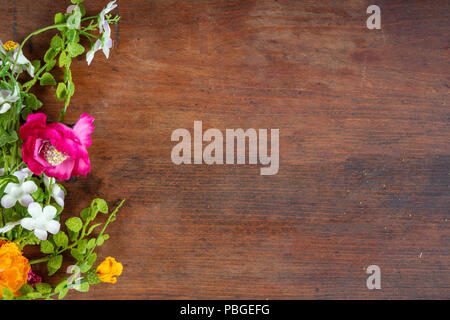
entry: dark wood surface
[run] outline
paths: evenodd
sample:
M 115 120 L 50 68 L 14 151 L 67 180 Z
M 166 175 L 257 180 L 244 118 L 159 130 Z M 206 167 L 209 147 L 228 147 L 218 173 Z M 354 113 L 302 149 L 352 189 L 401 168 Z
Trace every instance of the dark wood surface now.
M 71 215 L 89 204 L 89 199 L 100 195 L 113 203 L 124 197 L 127 203 L 109 232 L 111 239 L 101 248 L 100 257 L 114 256 L 125 265 L 124 273 L 116 285 L 98 285 L 88 294 L 70 293 L 69 298 L 105 299 L 234 298 L 282 299 L 287 298 L 363 299 L 396 298 L 450 298 L 449 195 L 450 166 L 449 123 L 449 2 L 445 0 L 427 1 L 312 1 L 229 1 L 121 0 L 119 11 L 122 19 L 118 28 L 113 29 L 115 47 L 108 62 L 99 52 L 89 69 L 82 57 L 72 64 L 77 90 L 66 119 L 73 123 L 83 111 L 96 117 L 91 154 L 93 170 L 88 179 L 66 184 L 69 192 L 65 214 Z M 261 176 L 255 165 L 173 165 L 170 156 L 172 131 L 178 128 L 193 129 L 193 120 L 203 120 L 203 128 L 280 128 L 280 170 L 276 176 Z M 70 1 L 41 0 L 1 1 L 1 40 L 22 40 L 29 32 L 52 23 L 54 14 L 69 5 Z M 382 290 L 367 290 L 365 268 L 373 263 L 382 267 Z M 382 30 L 368 30 L 365 25 L 367 5 L 378 4 L 382 11 Z M 34 38 L 24 52 L 32 58 L 41 57 L 53 32 Z M 39 91 L 51 120 L 56 120 L 60 105 L 53 97 L 54 87 Z M 96 13 L 107 1 L 87 0 L 87 13 Z

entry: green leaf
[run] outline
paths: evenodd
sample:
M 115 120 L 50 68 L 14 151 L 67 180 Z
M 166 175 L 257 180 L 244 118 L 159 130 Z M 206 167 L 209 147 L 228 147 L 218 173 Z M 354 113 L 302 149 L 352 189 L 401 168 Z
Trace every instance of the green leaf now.
M 8 300 L 12 300 L 14 298 L 14 294 L 11 291 L 11 290 L 5 287 L 2 287 L 2 293 L 3 299 Z
M 75 259 L 79 261 L 83 260 L 84 256 L 78 249 L 71 249 L 70 253 Z
M 67 277 L 65 278 L 59 282 L 57 286 L 55 288 L 54 292 L 57 293 L 61 291 L 67 284 Z
M 26 298 L 34 299 L 38 299 L 42 297 L 42 294 L 38 292 L 31 292 L 26 295 L 28 297 Z
M 0 147 L 2 147 L 7 144 L 16 142 L 18 139 L 18 137 L 16 131 L 13 131 L 9 133 L 7 132 L 2 128 L 0 130 Z
M 109 235 L 107 234 L 105 234 L 103 235 L 97 239 L 97 243 L 96 241 L 97 246 L 99 246 L 103 245 L 104 241 L 108 240 L 109 239 Z
M 71 70 L 67 68 L 66 70 L 65 68 L 64 75 L 64 82 L 66 82 L 66 83 L 70 81 L 72 81 L 72 75 Z
M 108 212 L 108 206 L 105 200 L 104 200 L 100 198 L 97 198 L 93 200 L 91 204 L 91 208 L 93 209 L 97 208 L 101 213 L 107 214 Z
M 61 38 L 57 35 L 56 35 L 52 38 L 50 46 L 54 49 L 58 51 L 58 53 L 61 49 L 63 45 L 63 42 Z
M 76 217 L 71 217 L 73 218 L 69 218 L 65 223 L 68 229 L 74 232 L 79 232 L 81 229 L 83 224 L 80 218 Z
M 75 86 L 73 82 L 71 81 L 69 81 L 67 85 L 68 94 L 69 96 L 73 96 L 73 95 L 75 91 Z
M 64 14 L 60 13 L 57 13 L 54 18 L 55 25 L 56 24 L 60 24 L 65 22 L 65 18 Z
M 92 253 L 89 257 L 87 261 L 91 268 L 93 266 L 97 259 L 97 255 L 96 253 Z
M 72 43 L 67 46 L 67 50 L 70 56 L 72 57 L 76 57 L 84 53 L 85 49 L 83 46 L 78 43 Z
M 96 240 L 93 238 L 89 240 L 86 247 L 87 249 L 91 249 L 95 247 L 96 243 Z
M 56 98 L 59 100 L 63 100 L 65 99 L 67 95 L 67 91 L 66 87 L 64 83 L 60 82 L 57 87 L 56 92 Z
M 100 226 L 101 224 L 102 226 L 102 223 L 98 223 L 96 224 L 95 224 L 91 226 L 86 234 L 86 235 L 90 235 L 96 227 Z
M 52 291 L 52 287 L 49 284 L 45 283 L 36 283 L 36 290 L 41 293 L 46 294 L 51 292 Z
M 47 64 L 48 63 L 53 60 L 54 60 L 57 54 L 56 50 L 52 49 L 54 48 L 49 48 L 46 52 L 44 56 L 44 60 Z
M 70 241 L 76 241 L 78 237 L 79 233 L 80 232 L 74 232 L 70 230 L 68 230 L 68 233 Z
M 67 247 L 68 243 L 68 237 L 63 231 L 59 231 L 56 235 L 53 236 L 53 239 L 55 243 L 58 247 L 62 247 L 63 248 Z
M 24 90 L 27 90 L 33 86 L 34 86 L 37 81 L 36 77 L 35 79 L 34 77 L 33 79 L 23 84 L 23 86 L 22 86 Z
M 65 288 L 63 289 L 59 292 L 58 299 L 63 299 L 67 294 L 69 290 L 68 288 Z
M 34 202 L 38 202 L 41 203 L 45 198 L 45 194 L 41 188 L 38 188 L 38 190 L 31 194 L 33 198 L 36 201 Z
M 25 105 L 33 110 L 37 110 L 43 106 L 41 105 L 43 105 L 41 101 L 39 101 L 35 95 L 31 93 L 29 93 L 25 99 Z
M 61 68 L 65 66 L 66 64 L 66 60 L 67 56 L 65 52 L 66 51 L 62 51 L 60 55 L 59 56 L 58 63 L 59 61 L 59 67 Z
M 22 295 L 25 295 L 29 293 L 34 291 L 34 288 L 28 284 L 24 284 L 19 290 L 18 293 Z
M 91 215 L 91 213 L 90 208 L 86 208 L 81 211 L 80 215 L 84 222 L 85 221 L 92 220 Z
M 49 272 L 49 276 L 53 275 L 57 271 L 58 271 L 62 264 L 63 258 L 63 256 L 62 255 L 58 255 L 51 258 L 50 259 L 47 264 L 47 267 Z
M 44 69 L 48 72 L 52 70 L 56 64 L 56 60 L 51 60 L 53 61 L 48 62 L 46 68 Z
M 77 291 L 82 292 L 88 292 L 89 290 L 89 284 L 88 282 L 84 282 L 80 284 L 79 288 L 76 288 Z
M 40 60 L 34 60 L 31 62 L 35 70 L 39 70 L 41 65 L 41 64 Z
M 77 30 L 70 30 L 67 32 L 67 36 L 69 43 L 78 43 L 79 41 L 79 36 Z
M 86 252 L 87 244 L 88 243 L 87 239 L 84 239 L 78 242 L 77 250 L 82 254 L 84 254 Z
M 40 247 L 42 253 L 47 254 L 51 254 L 55 251 L 54 246 L 49 240 L 44 240 L 46 241 L 42 241 Z
M 50 85 L 56 85 L 56 81 L 52 74 L 48 73 L 50 72 L 46 72 L 41 76 L 40 80 L 40 84 L 41 86 Z

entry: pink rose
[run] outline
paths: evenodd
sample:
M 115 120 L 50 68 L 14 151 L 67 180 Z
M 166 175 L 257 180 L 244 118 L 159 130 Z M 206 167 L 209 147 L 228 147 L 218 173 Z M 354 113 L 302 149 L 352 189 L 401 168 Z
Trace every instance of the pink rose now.
M 91 134 L 94 129 L 93 121 L 95 119 L 87 114 L 82 114 L 72 129 L 65 125 L 60 123 L 46 123 L 46 115 L 42 113 L 29 114 L 25 124 L 20 128 L 19 133 L 23 143 L 21 148 L 23 161 L 27 164 L 30 170 L 37 175 L 44 173 L 48 176 L 57 178 L 61 180 L 68 180 L 71 176 L 86 175 L 90 170 L 90 162 L 87 149 L 91 144 Z

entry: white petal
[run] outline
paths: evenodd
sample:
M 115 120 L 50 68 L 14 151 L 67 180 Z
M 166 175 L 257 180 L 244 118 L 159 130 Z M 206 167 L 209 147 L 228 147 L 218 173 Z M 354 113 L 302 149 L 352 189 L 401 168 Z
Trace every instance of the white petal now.
M 6 208 L 10 208 L 14 206 L 17 200 L 9 195 L 7 194 L 2 197 L 1 202 L 2 207 Z
M 34 233 L 38 239 L 43 240 L 43 241 L 47 239 L 47 232 L 44 230 L 39 229 L 35 229 L 34 232 Z
M 104 53 L 106 58 L 108 59 L 109 58 L 109 54 L 110 50 L 109 47 L 107 47 L 106 45 L 102 47 L 103 53 Z
M 86 57 L 86 62 L 87 60 L 88 65 L 90 65 L 95 55 L 95 50 L 91 49 L 91 50 L 87 52 Z
M 0 233 L 5 233 L 11 230 L 17 225 L 21 223 L 21 221 L 16 221 L 18 222 L 10 222 L 6 224 L 3 228 L 0 228 Z
M 28 205 L 28 213 L 34 218 L 36 218 L 42 215 L 42 209 L 39 203 L 35 202 L 32 202 L 32 203 Z
M 27 175 L 26 178 L 31 177 L 33 173 L 32 172 L 29 168 L 24 168 L 20 170 L 22 172 L 26 174 Z
M 15 185 L 17 186 L 12 186 L 10 189 L 9 195 L 17 199 L 21 198 L 24 193 L 23 192 L 21 186 Z
M 19 202 L 22 206 L 27 207 L 28 207 L 29 204 L 33 203 L 34 200 L 31 195 L 27 194 L 23 195 L 19 200 Z
M 55 200 L 57 204 L 61 206 L 62 207 L 64 207 L 64 197 L 54 197 Z
M 8 103 L 4 103 L 0 108 L 0 114 L 6 113 L 11 107 L 12 106 Z
M 17 171 L 12 174 L 17 177 L 20 183 L 24 183 L 22 182 L 28 177 L 26 173 L 22 171 Z
M 11 193 L 14 187 L 18 187 L 19 185 L 20 184 L 12 183 L 8 183 L 5 189 L 5 193 Z
M 56 216 L 57 210 L 54 206 L 49 205 L 49 206 L 44 207 L 43 212 L 44 217 L 48 220 L 51 220 Z
M 25 218 L 21 220 L 21 223 L 22 227 L 28 230 L 33 230 L 35 227 L 35 220 L 31 218 Z
M 4 168 L 0 168 L 0 176 L 3 176 L 4 174 Z
M 52 220 L 47 223 L 47 231 L 53 234 L 54 234 L 58 233 L 60 229 L 60 225 L 58 221 Z
M 38 189 L 36 183 L 32 181 L 27 181 L 23 183 L 21 187 L 24 192 L 30 194 L 30 193 L 34 193 Z

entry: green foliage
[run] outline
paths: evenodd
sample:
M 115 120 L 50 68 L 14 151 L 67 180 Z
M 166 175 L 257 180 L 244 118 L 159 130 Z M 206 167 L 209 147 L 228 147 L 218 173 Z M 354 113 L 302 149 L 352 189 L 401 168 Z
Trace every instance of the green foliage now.
M 52 74 L 51 74 L 48 72 L 47 72 L 43 74 L 40 79 L 40 84 L 41 86 L 50 85 L 56 85 L 56 81 Z
M 0 197 L 4 196 L 7 183 L 19 183 L 18 179 L 13 173 L 26 167 L 21 158 L 21 140 L 18 133 L 20 127 L 30 114 L 40 109 L 43 104 L 31 91 L 34 86 L 56 86 L 55 97 L 62 105 L 59 121 L 63 122 L 66 111 L 75 92 L 75 85 L 73 81 L 71 67 L 87 50 L 91 49 L 95 41 L 99 38 L 95 32 L 98 27 L 98 16 L 85 17 L 86 11 L 83 5 L 83 0 L 71 0 L 75 7 L 71 13 L 57 13 L 54 17 L 55 24 L 35 31 L 20 44 L 20 50 L 29 38 L 47 30 L 58 31 L 51 39 L 49 46 L 41 60 L 33 60 L 34 76 L 22 82 L 26 73 L 19 77 L 17 70 L 23 71 L 24 67 L 14 68 L 16 61 L 12 61 L 5 53 L 0 51 L 0 90 L 10 91 L 14 98 L 9 102 L 10 108 L 0 116 L 0 147 L 2 154 L 0 165 L 4 172 L 0 179 Z M 27 284 L 19 290 L 20 295 L 17 296 L 7 288 L 0 288 L 3 299 L 16 299 L 20 300 L 64 298 L 71 288 L 86 293 L 91 286 L 100 282 L 96 274 L 97 253 L 94 251 L 110 237 L 105 232 L 108 225 L 116 219 L 116 214 L 123 202 L 112 212 L 109 211 L 106 201 L 98 198 L 93 200 L 89 207 L 83 210 L 79 216 L 63 220 L 61 213 L 64 209 L 56 204 L 50 189 L 44 185 L 43 175 L 35 175 L 26 179 L 35 182 L 37 190 L 31 194 L 32 198 L 43 207 L 50 204 L 57 209 L 57 215 L 55 219 L 59 221 L 63 230 L 54 235 L 49 234 L 47 240 L 40 241 L 31 230 L 26 230 L 19 224 L 9 231 L 0 235 L 2 239 L 16 242 L 21 249 L 28 245 L 37 245 L 40 249 L 42 257 L 30 261 L 30 264 L 46 263 L 49 276 L 53 275 L 61 269 L 64 258 L 72 259 L 81 273 L 81 284 L 76 286 L 65 278 L 54 287 L 50 284 L 41 283 L 33 287 Z M 9 222 L 15 222 L 30 216 L 26 208 L 18 203 L 10 209 L 2 208 L 0 223 L 0 228 Z M 109 24 L 120 19 L 107 14 L 106 19 Z M 106 214 L 106 220 L 96 221 L 98 213 Z M 91 44 L 86 48 L 85 43 Z M 65 191 L 64 187 L 59 185 Z
M 81 229 L 83 225 L 83 224 L 80 218 L 76 217 L 72 217 L 66 221 L 66 225 L 69 230 L 75 232 L 79 232 Z

